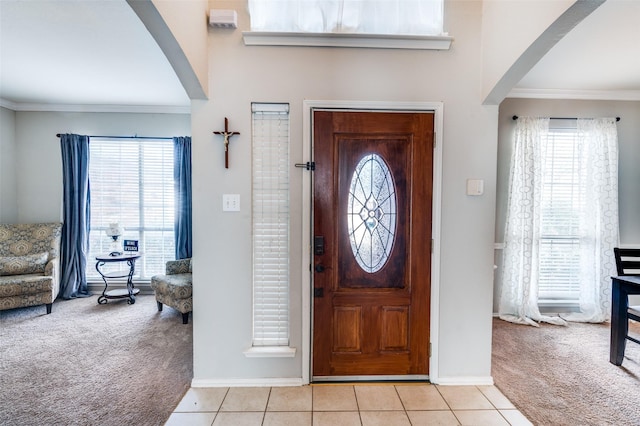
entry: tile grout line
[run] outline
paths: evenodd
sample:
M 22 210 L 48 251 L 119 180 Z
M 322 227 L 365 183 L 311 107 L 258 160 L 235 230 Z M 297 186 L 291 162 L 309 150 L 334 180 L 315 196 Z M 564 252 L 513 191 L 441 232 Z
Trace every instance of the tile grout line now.
M 356 385 L 352 385 L 353 393 L 354 391 L 354 396 L 358 413 L 358 417 L 360 422 L 360 426 L 364 425 L 363 424 L 363 422 L 360 408 L 357 395 L 356 389 Z

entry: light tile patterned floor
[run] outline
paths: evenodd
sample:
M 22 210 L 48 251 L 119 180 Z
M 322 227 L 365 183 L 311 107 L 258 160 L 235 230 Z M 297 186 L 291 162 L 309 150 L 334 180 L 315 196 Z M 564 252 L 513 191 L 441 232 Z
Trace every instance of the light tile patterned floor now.
M 334 385 L 323 384 L 299 387 L 272 387 L 190 388 L 167 422 L 165 426 L 253 426 L 257 425 L 272 426 L 288 425 L 295 426 L 379 426 L 428 425 L 519 426 L 531 424 L 508 400 L 495 386 L 441 386 L 426 384 L 338 384 Z

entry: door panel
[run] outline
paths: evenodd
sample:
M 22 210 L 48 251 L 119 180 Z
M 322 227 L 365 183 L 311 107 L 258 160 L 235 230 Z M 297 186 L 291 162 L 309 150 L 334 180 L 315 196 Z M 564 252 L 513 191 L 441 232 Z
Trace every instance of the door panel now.
M 429 319 L 433 137 L 433 113 L 313 111 L 314 143 L 314 241 L 324 240 L 324 251 L 314 250 L 314 269 L 313 280 L 315 292 L 313 311 L 313 376 L 318 378 L 336 376 L 428 375 Z

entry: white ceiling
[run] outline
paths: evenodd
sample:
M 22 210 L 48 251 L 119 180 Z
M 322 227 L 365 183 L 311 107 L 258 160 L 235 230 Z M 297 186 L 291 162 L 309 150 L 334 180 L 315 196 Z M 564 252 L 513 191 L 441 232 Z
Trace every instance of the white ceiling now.
M 129 5 L 123 0 L 101 0 L 97 1 L 77 0 L 0 0 L 0 98 L 13 103 L 22 104 L 120 105 L 135 106 L 190 106 L 190 101 L 178 78 L 160 48 Z
M 592 95 L 597 98 L 640 100 L 640 0 L 607 0 L 563 38 L 541 59 L 515 87 L 515 91 L 534 91 L 563 94 L 569 91 L 582 92 L 597 92 Z M 588 93 L 582 95 L 588 98 Z
M 154 40 L 128 4 L 123 0 L 0 0 L 0 103 L 15 109 L 47 109 L 47 105 L 187 108 L 189 99 L 169 63 Z M 640 100 L 640 0 L 608 0 L 552 48 L 515 87 L 512 94 L 539 97 L 567 96 L 568 91 L 587 98 L 591 92 L 594 98 Z

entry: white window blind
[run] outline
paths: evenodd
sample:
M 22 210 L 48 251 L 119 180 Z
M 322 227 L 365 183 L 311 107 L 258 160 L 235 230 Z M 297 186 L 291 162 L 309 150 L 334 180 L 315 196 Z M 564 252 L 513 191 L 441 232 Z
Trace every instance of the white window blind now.
M 252 108 L 252 212 L 253 234 L 253 346 L 289 346 L 289 221 L 290 217 L 289 196 L 289 104 L 265 104 L 253 103 Z
M 580 266 L 579 223 L 580 213 L 584 207 L 584 167 L 581 167 L 578 149 L 576 129 L 549 129 L 544 162 L 544 179 L 542 188 L 541 211 L 539 281 L 539 297 L 540 301 L 578 301 L 580 292 Z
M 110 238 L 104 233 L 110 223 L 117 222 L 126 229 L 122 239 L 139 240 L 139 250 L 144 254 L 136 263 L 136 279 L 145 280 L 156 274 L 164 273 L 166 261 L 175 259 L 174 221 L 173 140 L 139 139 L 120 139 L 114 140 L 91 138 L 90 143 L 89 179 L 90 191 L 90 245 L 86 272 L 89 279 L 100 278 L 95 269 L 95 256 L 109 252 Z

